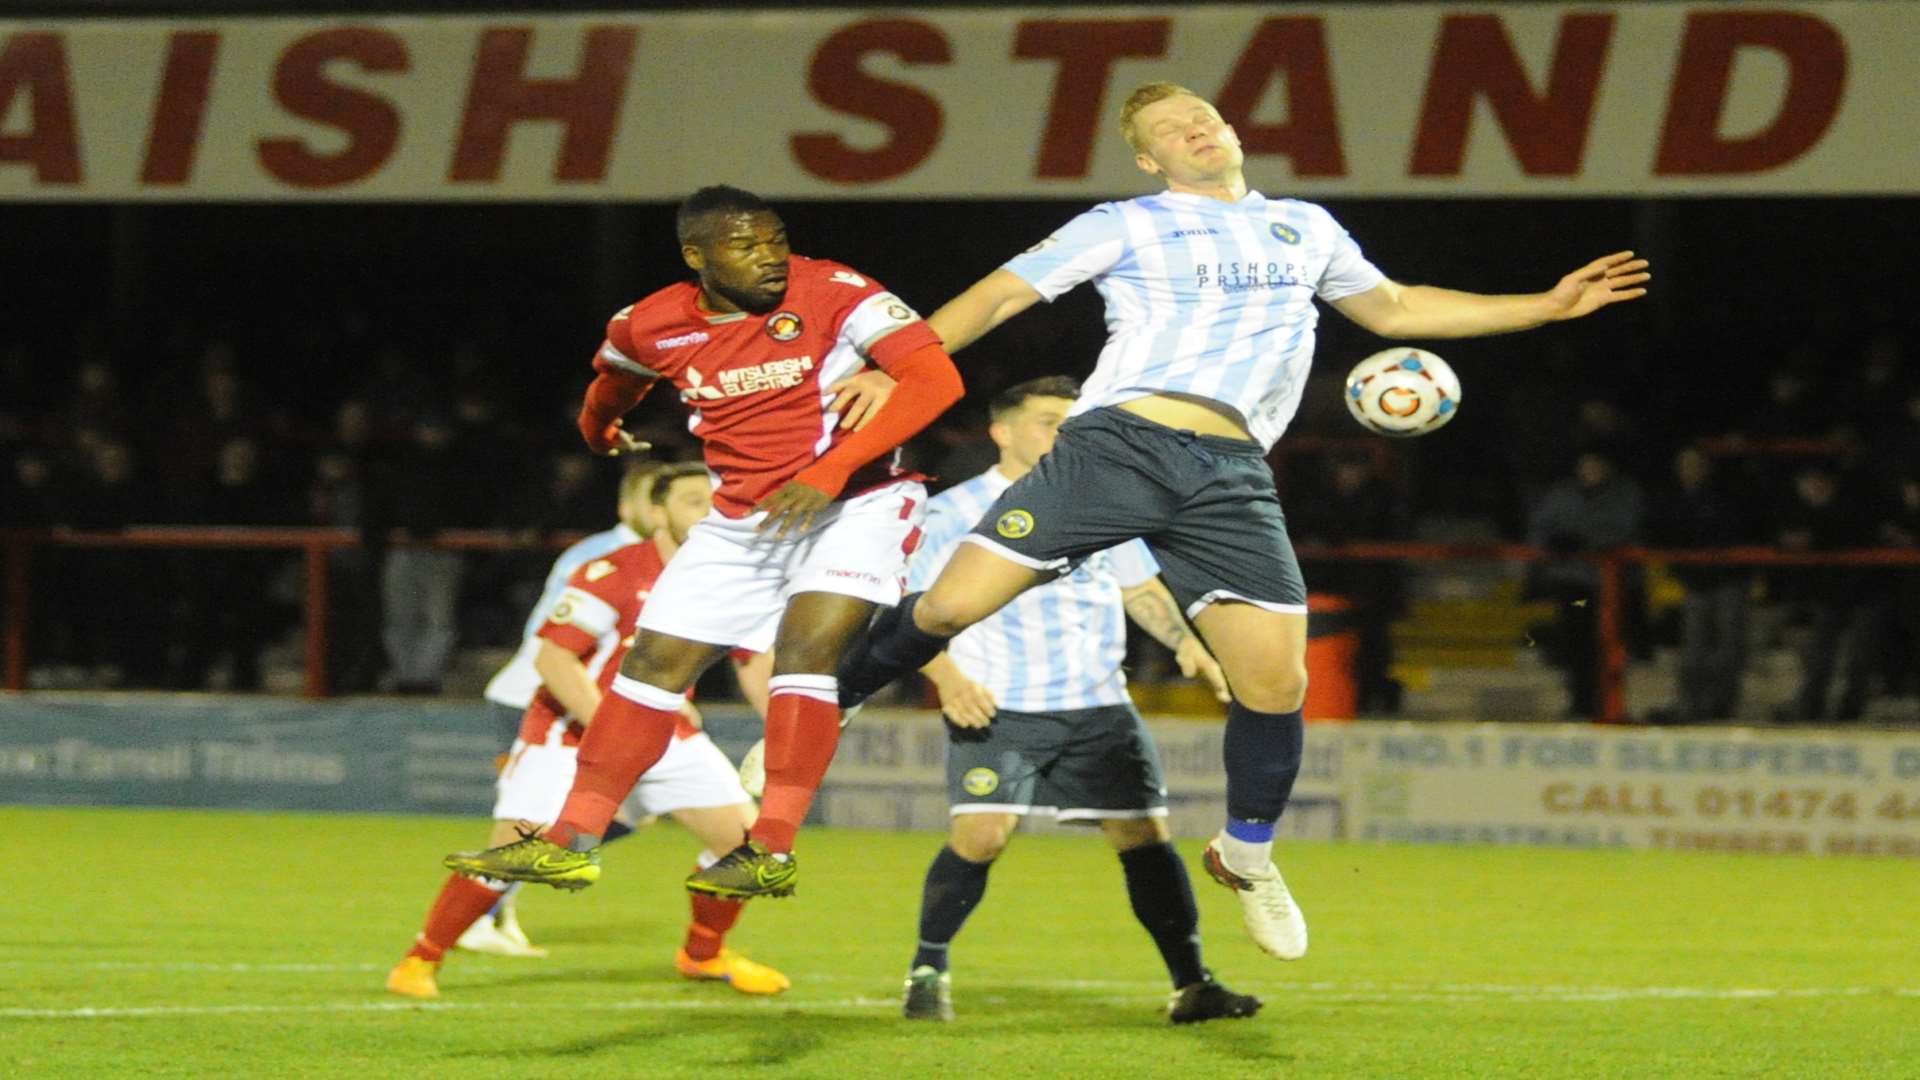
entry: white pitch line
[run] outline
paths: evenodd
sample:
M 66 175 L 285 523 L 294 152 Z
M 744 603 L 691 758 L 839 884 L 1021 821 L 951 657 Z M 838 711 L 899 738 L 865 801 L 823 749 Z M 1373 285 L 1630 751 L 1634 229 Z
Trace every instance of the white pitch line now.
M 110 1019 L 221 1015 L 487 1011 L 497 1011 L 504 1006 L 496 1002 L 366 1001 L 287 1005 L 245 1004 L 195 1006 L 183 1005 L 79 1007 L 64 1009 L 0 1008 L 0 1018 L 39 1019 Z M 742 1008 L 787 1009 L 793 1005 L 777 1002 L 690 999 L 686 1000 L 639 1000 L 608 1002 L 514 1002 L 510 1007 L 515 1011 L 544 1008 L 589 1011 L 693 1011 L 715 1009 L 737 1010 Z M 897 1008 L 900 1002 L 893 998 L 851 998 L 805 1003 L 809 1009 L 839 1009 Z
M 98 961 L 72 962 L 56 960 L 32 961 L 0 961 L 0 968 L 52 968 L 105 971 L 198 971 L 232 973 L 305 973 L 386 971 L 391 965 L 367 963 L 337 964 L 311 963 L 278 963 L 155 961 Z

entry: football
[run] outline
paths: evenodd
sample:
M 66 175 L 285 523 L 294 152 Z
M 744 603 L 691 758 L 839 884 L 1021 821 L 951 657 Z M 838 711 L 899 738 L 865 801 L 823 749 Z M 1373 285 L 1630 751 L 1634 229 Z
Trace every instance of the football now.
M 1401 347 L 1376 353 L 1355 364 L 1346 381 L 1346 403 L 1354 418 L 1363 426 L 1380 435 L 1401 438 L 1427 434 L 1447 424 L 1458 411 L 1462 393 L 1457 375 L 1444 360 L 1432 353 L 1417 348 Z

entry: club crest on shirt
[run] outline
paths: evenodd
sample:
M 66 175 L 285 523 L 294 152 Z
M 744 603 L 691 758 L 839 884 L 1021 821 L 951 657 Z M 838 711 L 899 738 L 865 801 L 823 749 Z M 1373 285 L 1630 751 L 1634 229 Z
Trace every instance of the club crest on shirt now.
M 767 334 L 776 341 L 787 342 L 799 337 L 803 329 L 803 324 L 799 315 L 790 311 L 781 311 L 769 317 L 765 325 Z
M 962 787 L 970 795 L 978 797 L 985 796 L 995 791 L 999 785 L 999 778 L 996 772 L 989 768 L 977 767 L 967 771 L 962 778 Z
M 615 566 L 611 561 L 603 559 L 595 561 L 589 565 L 585 571 L 585 577 L 588 582 L 596 582 L 614 572 Z
M 1280 222 L 1271 222 L 1270 227 L 1270 233 L 1276 238 L 1287 244 L 1296 245 L 1300 243 L 1301 235 L 1297 229 Z
M 995 530 L 1000 536 L 1010 539 L 1019 539 L 1030 534 L 1034 527 L 1034 517 L 1025 509 L 1015 509 L 1002 514 L 996 521 Z

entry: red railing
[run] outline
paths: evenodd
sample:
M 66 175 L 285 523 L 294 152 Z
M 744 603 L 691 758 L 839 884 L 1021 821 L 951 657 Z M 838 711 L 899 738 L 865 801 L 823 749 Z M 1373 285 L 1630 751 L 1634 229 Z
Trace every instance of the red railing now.
M 6 565 L 6 616 L 3 685 L 8 690 L 25 690 L 27 681 L 29 619 L 31 596 L 30 566 L 34 547 L 49 546 L 89 549 L 159 548 L 224 550 L 239 549 L 295 550 L 302 553 L 305 572 L 303 619 L 305 631 L 303 695 L 314 699 L 329 696 L 326 659 L 330 642 L 329 607 L 330 570 L 326 556 L 333 550 L 361 546 L 357 530 L 322 528 L 195 527 L 141 526 L 118 531 L 100 532 L 57 529 L 46 531 L 0 530 Z M 580 533 L 536 537 L 486 530 L 445 530 L 429 542 L 414 541 L 397 532 L 388 541 L 394 545 L 419 544 L 445 550 L 478 551 L 548 550 L 563 547 L 579 538 Z
M 279 549 L 303 552 L 306 575 L 303 615 L 306 632 L 303 693 L 309 697 L 327 697 L 329 551 L 359 546 L 359 535 L 352 530 L 315 528 L 210 528 L 138 527 L 114 532 L 0 530 L 6 563 L 5 689 L 23 690 L 27 682 L 31 552 L 38 546 L 93 548 Z M 1598 570 L 1596 656 L 1602 722 L 1625 721 L 1626 648 L 1622 638 L 1625 568 L 1632 563 L 1696 563 L 1757 566 L 1920 566 L 1920 549 L 1874 549 L 1822 552 L 1792 552 L 1760 547 L 1674 550 L 1632 547 L 1584 556 Z M 1399 562 L 1470 561 L 1532 562 L 1557 557 L 1535 547 L 1507 544 L 1356 543 L 1337 546 L 1301 545 L 1297 551 L 1302 560 Z M 437 549 L 471 551 L 547 550 L 564 546 L 577 536 L 530 537 L 493 531 L 449 530 L 426 544 Z M 396 534 L 392 543 L 410 543 Z

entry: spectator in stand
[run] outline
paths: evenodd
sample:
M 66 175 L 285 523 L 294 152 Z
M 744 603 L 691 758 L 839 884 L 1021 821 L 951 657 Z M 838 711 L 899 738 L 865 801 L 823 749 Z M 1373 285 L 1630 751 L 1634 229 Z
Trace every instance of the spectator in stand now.
M 1767 400 L 1745 418 L 1739 434 L 1762 442 L 1789 439 L 1824 439 L 1832 436 L 1839 422 L 1812 375 L 1822 366 L 1822 356 L 1803 346 L 1770 373 L 1766 386 Z
M 414 424 L 411 441 L 376 475 L 366 528 L 384 543 L 389 528 L 402 534 L 398 543 L 385 544 L 380 560 L 382 633 L 388 661 L 390 690 L 409 694 L 439 693 L 457 642 L 456 615 L 464 562 L 459 552 L 427 546 L 445 530 L 475 523 L 479 478 L 456 454 L 452 422 L 438 414 L 423 414 Z
M 1863 349 L 1861 359 L 1838 398 L 1847 403 L 1847 423 L 1861 441 L 1876 447 L 1898 440 L 1908 424 L 1907 401 L 1911 391 L 1920 389 L 1907 383 L 1902 343 L 1895 335 L 1883 332 L 1872 337 Z
M 1731 718 L 1738 707 L 1745 670 L 1753 571 L 1735 564 L 1673 563 L 1671 573 L 1685 590 L 1681 611 L 1678 696 L 1674 708 L 1659 714 L 1661 719 L 1692 725 Z M 1748 504 L 1699 447 L 1683 448 L 1673 459 L 1670 479 L 1651 501 L 1646 532 L 1651 546 L 1676 549 L 1714 549 L 1753 543 L 1754 525 L 1745 509 Z
M 504 415 L 498 395 L 476 375 L 461 386 L 453 401 L 454 451 L 475 476 L 492 478 L 501 490 L 512 491 L 527 462 L 525 434 L 517 420 Z M 467 646 L 499 646 L 519 643 L 523 610 L 515 595 L 518 581 L 532 572 L 533 561 L 516 552 L 476 551 L 465 554 L 460 622 L 462 636 Z M 476 508 L 474 524 L 489 528 L 517 525 L 521 504 L 494 496 Z M 465 370 L 479 363 L 478 354 L 469 344 L 456 351 L 456 364 Z
M 1887 635 L 1881 658 L 1889 695 L 1920 695 L 1920 566 L 1905 566 L 1895 572 L 1888 620 L 1884 623 Z M 1920 465 L 1908 457 L 1907 473 L 1899 479 L 1891 506 L 1881 525 L 1880 541 L 1887 546 L 1911 550 L 1920 548 Z
M 102 685 L 161 686 L 168 658 L 161 647 L 169 591 L 165 576 L 150 573 L 148 554 L 134 549 L 107 548 L 70 550 L 61 557 L 61 580 L 68 581 L 73 610 L 115 612 L 115 619 L 89 620 L 78 631 L 81 645 L 77 659 L 92 668 L 92 681 Z M 163 522 L 162 506 L 152 483 L 141 474 L 139 459 L 131 446 L 108 436 L 89 437 L 91 474 L 81 480 L 69 524 L 85 529 L 111 530 Z
M 123 439 L 132 434 L 133 426 L 120 386 L 120 379 L 113 365 L 104 359 L 93 358 L 82 361 L 76 372 L 74 393 L 67 410 L 67 429 L 72 430 L 86 428 L 96 429 L 115 439 Z
M 1575 411 L 1573 428 L 1563 437 L 1564 443 L 1576 457 L 1581 453 L 1592 452 L 1605 456 L 1620 471 L 1630 477 L 1643 477 L 1648 463 L 1641 458 L 1647 441 L 1615 403 L 1603 398 L 1590 398 L 1579 403 Z
M 1571 474 L 1551 486 L 1529 513 L 1529 544 L 1549 551 L 1554 557 L 1531 565 L 1526 591 L 1527 599 L 1552 600 L 1558 605 L 1555 623 L 1535 630 L 1551 659 L 1566 671 L 1570 716 L 1587 719 L 1597 715 L 1599 702 L 1596 671 L 1598 570 L 1585 556 L 1635 542 L 1640 536 L 1644 514 L 1644 499 L 1639 485 L 1619 471 L 1613 459 L 1593 450 L 1577 456 Z M 1628 598 L 1638 595 L 1637 577 L 1626 574 Z
M 73 520 L 72 485 L 59 469 L 57 456 L 44 448 L 23 445 L 10 455 L 4 474 L 0 474 L 0 528 L 42 528 L 71 524 Z M 72 605 L 51 588 L 41 587 L 29 591 L 28 635 L 37 677 L 77 665 L 84 650 L 77 621 L 69 617 Z M 79 566 L 84 553 L 43 546 L 33 552 L 31 566 L 35 580 L 72 582 L 78 588 L 86 587 Z M 0 616 L 5 612 L 6 594 L 0 589 Z
M 41 448 L 26 446 L 12 452 L 5 475 L 0 475 L 0 527 L 37 528 L 71 523 L 71 505 L 64 493 L 71 487 L 57 474 L 54 455 Z
M 1779 576 L 1783 595 L 1806 619 L 1808 632 L 1801 658 L 1801 686 L 1790 703 L 1776 710 L 1775 720 L 1786 723 L 1812 723 L 1830 719 L 1859 720 L 1868 698 L 1878 607 L 1870 600 L 1874 582 L 1870 572 L 1854 566 L 1785 567 Z M 1839 477 L 1826 465 L 1809 465 L 1796 474 L 1791 495 L 1777 515 L 1777 544 L 1786 551 L 1826 552 L 1869 547 L 1876 542 L 1877 517 L 1859 512 L 1863 501 L 1843 495 Z M 1842 687 L 1836 710 L 1828 709 L 1829 690 L 1837 667 L 1841 669 Z
M 1403 611 L 1405 597 L 1404 574 L 1398 563 L 1305 559 L 1302 572 L 1314 591 L 1349 600 L 1360 639 L 1353 669 L 1361 714 L 1377 714 L 1398 712 L 1402 686 L 1389 675 L 1392 659 L 1391 624 Z M 1304 497 L 1290 499 L 1289 528 L 1298 545 L 1334 545 L 1356 542 L 1397 540 L 1405 536 L 1405 514 L 1390 477 L 1381 472 L 1376 458 L 1367 454 L 1341 454 L 1324 459 L 1324 470 Z
M 327 657 L 329 687 L 336 693 L 358 693 L 372 690 L 381 670 L 379 596 L 371 558 L 364 546 L 333 548 L 327 553 L 330 615 L 330 640 Z M 360 459 L 341 448 L 327 448 L 315 458 L 313 475 L 307 491 L 307 520 L 311 525 L 359 530 L 366 520 L 367 493 Z
M 554 454 L 550 459 L 550 470 L 532 503 L 531 524 L 540 533 L 597 532 L 604 519 L 604 507 L 610 500 L 605 494 L 607 476 L 597 467 L 593 458 L 583 453 L 569 451 Z
M 218 468 L 217 459 L 230 440 L 261 435 L 257 425 L 258 408 L 237 370 L 233 346 L 223 341 L 210 342 L 199 359 L 191 394 L 171 402 L 172 424 L 164 443 L 170 466 L 170 494 L 183 501 L 198 502 L 207 497 L 207 484 Z
M 368 527 L 376 512 L 371 508 L 373 478 L 388 467 L 380 456 L 390 450 L 376 439 L 373 410 L 363 399 L 347 398 L 335 412 L 331 437 L 315 458 L 307 496 L 308 517 L 310 524 L 360 530 L 362 543 L 358 548 L 336 548 L 328 553 L 331 613 L 328 658 L 329 686 L 339 693 L 368 692 L 375 688 L 385 666 L 381 640 L 382 619 L 378 567 L 383 563 L 387 544 Z
M 215 685 L 212 676 L 217 663 L 228 661 L 225 690 L 257 691 L 262 688 L 260 653 L 275 631 L 271 583 L 293 556 L 270 549 L 239 549 L 230 551 L 190 553 L 182 592 L 189 598 L 175 637 L 186 647 L 174 685 L 197 690 Z M 251 438 L 235 437 L 218 448 L 211 481 L 196 512 L 199 520 L 214 526 L 260 527 L 289 524 L 292 515 L 280 488 L 263 476 L 260 446 Z

